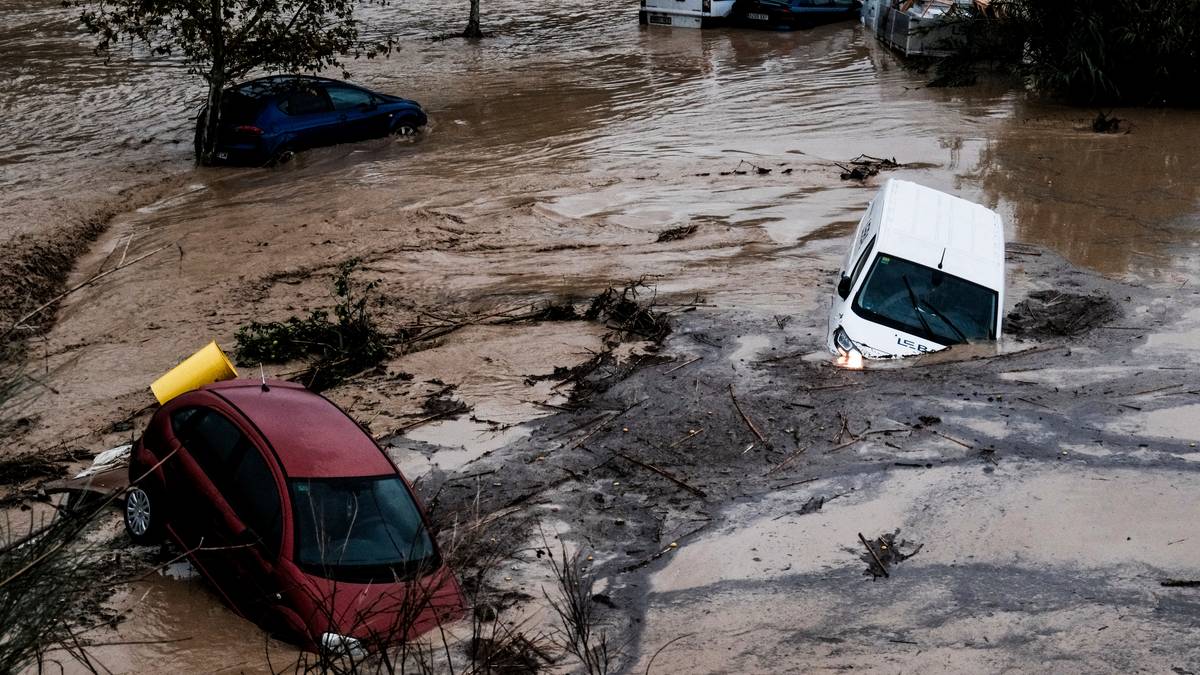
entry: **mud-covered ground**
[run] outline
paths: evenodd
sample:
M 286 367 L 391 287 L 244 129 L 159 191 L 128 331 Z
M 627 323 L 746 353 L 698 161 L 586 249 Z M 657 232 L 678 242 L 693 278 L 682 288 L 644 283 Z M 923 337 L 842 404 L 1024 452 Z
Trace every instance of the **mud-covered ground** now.
M 4 258 L 7 290 L 0 313 L 21 316 L 61 289 L 107 274 L 18 327 L 26 357 L 0 417 L 0 472 L 5 510 L 19 524 L 50 512 L 37 490 L 139 434 L 154 406 L 147 384 L 211 338 L 229 349 L 238 327 L 331 306 L 330 280 L 340 262 L 362 259 L 355 279 L 379 281 L 371 311 L 383 330 L 457 328 L 327 392 L 379 438 L 417 486 L 447 534 L 466 517 L 493 516 L 514 555 L 487 577 L 503 621 L 536 636 L 554 628 L 541 590 L 553 590 L 545 549 L 581 550 L 598 579 L 596 604 L 621 672 L 953 671 L 1064 670 L 1200 672 L 1197 589 L 1160 582 L 1200 579 L 1200 503 L 1194 498 L 1200 437 L 1197 188 L 1199 117 L 1182 111 L 1119 111 L 1133 133 L 1092 135 L 1089 112 L 1042 104 L 1006 86 L 932 90 L 850 23 L 791 35 L 738 30 L 653 32 L 608 6 L 566 2 L 534 12 L 520 2 L 490 5 L 496 37 L 475 45 L 425 39 L 458 21 L 441 13 L 433 24 L 397 12 L 403 49 L 391 60 L 354 65 L 357 81 L 422 100 L 434 121 L 416 142 L 384 140 L 311 151 L 281 169 L 192 169 L 186 156 L 192 83 L 175 67 L 125 55 L 99 67 L 59 4 L 26 1 L 0 31 L 0 72 L 13 74 L 0 121 Z M 822 351 L 829 289 L 861 209 L 888 175 L 923 182 L 999 209 L 1009 229 L 1009 309 L 1020 310 L 1002 343 L 854 372 L 834 369 Z M 119 587 L 103 612 L 119 619 L 93 636 L 99 661 L 116 672 L 156 671 L 167 660 L 185 671 L 258 671 L 295 654 L 234 615 L 182 564 Z M 594 321 L 506 321 L 548 303 L 578 303 L 636 279 L 674 330 L 660 346 L 633 337 L 612 349 L 610 329 Z M 131 579 L 162 564 L 171 554 L 127 547 L 113 520 L 102 532 Z M 865 181 L 841 180 L 838 166 L 863 152 L 905 165 Z M 877 579 L 861 533 L 881 556 L 880 537 L 893 533 L 903 559 Z M 468 412 L 431 420 L 431 397 L 461 402 Z M 60 121 L 51 112 L 83 96 L 92 114 Z M 267 375 L 289 377 L 302 365 L 267 364 Z M 579 384 L 562 377 L 603 355 Z
M 585 409 L 546 420 L 528 437 L 461 470 L 482 478 L 485 512 L 520 500 L 590 553 L 614 607 L 605 613 L 631 643 L 623 668 L 641 673 L 657 649 L 677 638 L 659 664 L 674 672 L 804 672 L 849 669 L 983 671 L 1085 668 L 1106 671 L 1193 669 L 1200 658 L 1199 596 L 1159 582 L 1197 576 L 1196 499 L 1198 382 L 1182 363 L 1196 357 L 1196 314 L 1180 320 L 1172 305 L 1193 302 L 1193 290 L 1165 297 L 1070 270 L 1052 254 L 1021 249 L 1009 257 L 1022 273 L 1016 283 L 1117 297 L 1120 308 L 1112 323 L 1074 338 L 1006 346 L 1005 352 L 945 354 L 901 366 L 854 372 L 834 368 L 820 351 L 824 326 L 801 318 L 781 325 L 771 316 L 699 311 L 683 316 L 665 354 L 590 399 Z M 872 539 L 898 530 L 903 552 L 920 546 L 917 555 L 890 568 L 891 578 L 873 578 L 859 532 Z M 441 507 L 475 496 L 471 482 L 425 483 Z

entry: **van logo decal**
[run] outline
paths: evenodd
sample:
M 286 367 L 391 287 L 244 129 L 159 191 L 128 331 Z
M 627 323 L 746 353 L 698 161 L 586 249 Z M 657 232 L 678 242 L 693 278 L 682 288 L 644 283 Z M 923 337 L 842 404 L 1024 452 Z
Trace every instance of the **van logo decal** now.
M 917 343 L 911 340 L 908 340 L 902 337 L 897 337 L 897 344 L 903 347 L 915 350 L 922 353 L 930 353 L 934 351 L 922 344 Z

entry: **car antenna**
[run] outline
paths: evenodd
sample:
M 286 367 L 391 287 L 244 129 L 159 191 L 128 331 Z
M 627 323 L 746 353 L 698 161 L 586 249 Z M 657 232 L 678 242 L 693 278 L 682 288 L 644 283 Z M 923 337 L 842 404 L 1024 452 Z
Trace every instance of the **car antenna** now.
M 260 363 L 261 390 L 264 392 L 269 392 L 270 390 L 265 378 L 265 372 L 263 368 L 263 365 L 260 361 Z
M 938 270 L 942 269 L 945 255 L 947 250 L 944 246 L 943 251 L 943 252 L 939 261 L 938 266 Z

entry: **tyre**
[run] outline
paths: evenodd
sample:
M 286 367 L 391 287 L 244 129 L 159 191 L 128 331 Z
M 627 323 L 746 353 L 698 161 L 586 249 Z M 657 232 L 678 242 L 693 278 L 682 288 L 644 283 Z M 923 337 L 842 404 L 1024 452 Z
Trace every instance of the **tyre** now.
M 286 146 L 276 152 L 267 163 L 266 166 L 273 167 L 284 165 L 291 161 L 296 155 L 295 151 L 290 147 L 286 147 Z
M 403 138 L 412 138 L 416 136 L 418 132 L 418 128 L 414 121 L 410 119 L 401 119 L 395 126 L 392 131 L 392 135 Z
M 136 544 L 151 544 L 158 543 L 162 538 L 162 505 L 157 496 L 157 492 L 148 484 L 140 486 L 131 486 L 126 493 L 123 522 L 132 541 Z

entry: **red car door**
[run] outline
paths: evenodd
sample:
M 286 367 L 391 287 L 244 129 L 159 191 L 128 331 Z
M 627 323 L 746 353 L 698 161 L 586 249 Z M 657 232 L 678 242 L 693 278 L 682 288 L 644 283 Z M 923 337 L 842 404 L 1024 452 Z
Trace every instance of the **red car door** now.
M 260 549 L 262 536 L 248 530 L 228 498 L 232 489 L 237 496 L 245 493 L 247 485 L 268 494 L 273 491 L 278 501 L 274 478 L 266 468 L 270 481 L 264 488 L 262 482 L 244 483 L 254 477 L 244 468 L 264 460 L 242 429 L 228 415 L 208 406 L 194 408 L 178 426 L 176 433 L 181 447 L 175 457 L 174 475 L 169 522 L 189 556 L 229 602 L 244 614 L 259 605 L 260 595 L 274 593 L 262 587 L 263 574 L 269 576 L 269 566 Z M 236 489 L 240 481 L 244 482 L 242 488 Z
M 275 465 L 272 454 L 250 440 L 253 436 L 247 435 L 246 442 L 233 459 L 230 482 L 222 489 L 223 502 L 229 510 L 227 521 L 232 529 L 229 536 L 236 546 L 230 550 L 229 563 L 237 572 L 239 602 L 245 614 L 258 618 L 267 617 L 272 614 L 283 589 L 278 588 L 274 568 L 284 540 L 285 506 L 281 498 L 282 474 Z

